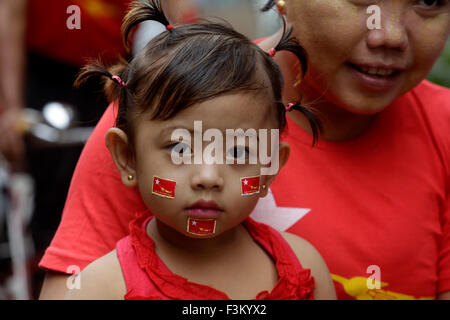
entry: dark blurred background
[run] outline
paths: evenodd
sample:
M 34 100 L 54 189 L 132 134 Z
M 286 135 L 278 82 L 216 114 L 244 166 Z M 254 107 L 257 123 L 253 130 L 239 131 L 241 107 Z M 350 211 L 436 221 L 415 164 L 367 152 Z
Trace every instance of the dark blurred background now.
M 119 54 L 126 55 L 121 44 L 120 23 L 128 0 L 28 0 L 25 18 L 28 24 L 17 28 L 25 28 L 23 41 L 16 41 L 18 36 L 12 31 L 17 21 L 18 9 L 8 13 L 4 6 L 9 0 L 1 0 L 0 7 L 0 53 L 12 63 L 0 64 L 0 90 L 0 108 L 3 112 L 6 105 L 13 104 L 23 109 L 27 108 L 42 111 L 45 105 L 53 101 L 73 106 L 77 115 L 71 125 L 77 127 L 94 127 L 107 105 L 99 83 L 91 82 L 81 89 L 74 90 L 71 85 L 83 61 L 79 58 L 104 56 L 112 61 Z M 0 158 L 0 299 L 32 299 L 38 296 L 44 273 L 37 265 L 57 228 L 72 174 L 83 145 L 47 146 L 25 139 L 25 150 L 20 161 L 6 156 Z M 259 9 L 265 4 L 266 0 L 191 0 L 191 5 L 197 8 L 195 15 L 224 18 L 252 40 L 270 35 L 279 28 L 280 23 L 276 12 L 261 13 Z M 450 40 L 443 53 L 427 79 L 450 88 Z M 71 3 L 81 8 L 81 32 L 66 29 L 66 21 L 70 14 L 66 10 Z M 192 11 L 183 13 L 175 8 L 171 14 L 183 20 L 183 14 L 193 15 Z M 10 219 L 11 212 L 15 209 L 18 220 Z M 23 70 L 20 69 L 20 53 L 23 53 Z M 30 126 L 28 122 L 21 128 L 26 131 Z M 12 94 L 16 82 L 18 94 Z M 14 17 L 8 23 L 8 14 Z M 76 38 L 66 36 L 78 34 Z M 19 3 L 27 0 L 13 0 Z M 0 117 L 6 118 L 4 113 Z

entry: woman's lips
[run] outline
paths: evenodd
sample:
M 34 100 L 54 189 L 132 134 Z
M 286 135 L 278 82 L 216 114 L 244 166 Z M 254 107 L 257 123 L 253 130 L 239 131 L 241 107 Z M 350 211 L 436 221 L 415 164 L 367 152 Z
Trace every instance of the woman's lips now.
M 376 93 L 381 93 L 386 92 L 390 90 L 398 84 L 399 80 L 402 70 L 391 68 L 376 68 L 374 67 L 370 68 L 363 66 L 356 65 L 351 63 L 347 63 L 353 78 L 366 90 Z M 377 74 L 370 74 L 372 73 L 379 73 Z
M 195 218 L 216 218 L 222 214 L 223 212 L 214 201 L 210 201 L 200 200 L 195 203 L 187 208 L 186 209 L 188 216 Z

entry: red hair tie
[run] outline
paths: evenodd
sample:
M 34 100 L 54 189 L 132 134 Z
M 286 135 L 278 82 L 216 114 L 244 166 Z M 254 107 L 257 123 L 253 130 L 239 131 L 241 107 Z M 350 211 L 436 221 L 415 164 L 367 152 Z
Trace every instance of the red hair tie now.
M 275 48 L 272 48 L 268 50 L 269 55 L 272 57 L 274 57 L 276 53 L 276 52 Z
M 112 78 L 111 79 L 117 83 L 121 88 L 124 88 L 125 87 L 125 83 L 123 82 L 119 76 L 115 75 L 110 77 Z
M 171 31 L 173 29 L 173 25 L 171 24 L 167 25 L 166 26 L 166 30 Z
M 287 112 L 291 111 L 291 108 L 296 104 L 292 103 L 287 103 L 289 104 L 285 107 L 286 111 Z

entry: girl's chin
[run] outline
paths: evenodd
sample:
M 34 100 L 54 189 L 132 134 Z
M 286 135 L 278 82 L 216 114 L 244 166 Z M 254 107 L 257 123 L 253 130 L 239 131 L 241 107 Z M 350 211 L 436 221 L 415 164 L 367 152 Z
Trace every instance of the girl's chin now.
M 185 233 L 185 236 L 194 239 L 199 239 L 197 240 L 206 239 L 212 239 L 218 236 L 218 235 L 214 233 L 215 234 L 201 235 L 194 235 L 196 234 Z

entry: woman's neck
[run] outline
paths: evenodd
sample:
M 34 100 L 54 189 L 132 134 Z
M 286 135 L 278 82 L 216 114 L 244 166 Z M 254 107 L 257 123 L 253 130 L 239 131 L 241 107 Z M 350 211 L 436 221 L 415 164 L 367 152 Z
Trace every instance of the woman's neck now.
M 326 141 L 336 142 L 354 139 L 366 132 L 368 130 L 376 116 L 376 115 L 355 114 L 331 103 L 320 96 L 310 89 L 309 91 L 304 84 L 301 91 L 302 93 L 302 104 L 311 107 L 316 113 L 322 122 L 323 130 L 319 138 Z M 289 112 L 288 117 L 303 129 L 309 133 L 312 133 L 311 128 L 307 119 L 303 115 L 298 112 Z

